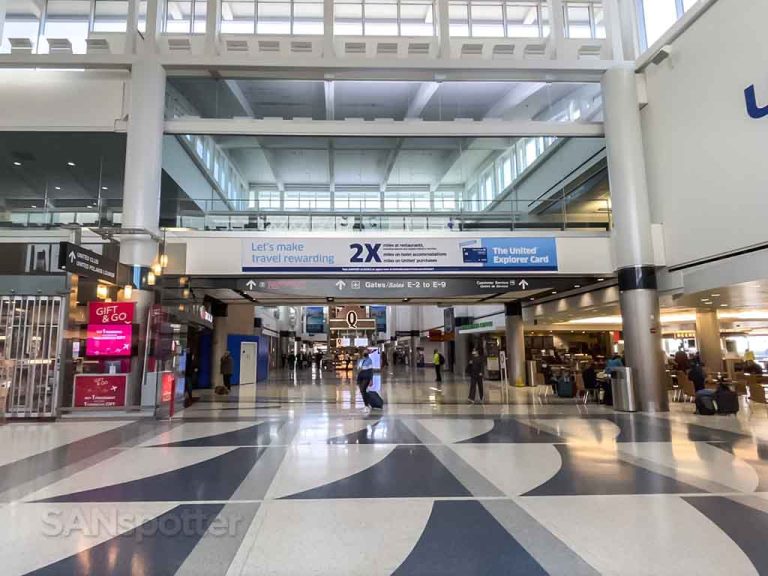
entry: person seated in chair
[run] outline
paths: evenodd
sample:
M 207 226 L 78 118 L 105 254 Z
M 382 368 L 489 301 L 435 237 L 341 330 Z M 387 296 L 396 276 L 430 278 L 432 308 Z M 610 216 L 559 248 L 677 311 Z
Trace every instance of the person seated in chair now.
M 690 379 L 694 386 L 695 391 L 698 392 L 705 389 L 706 377 L 706 373 L 703 367 L 703 363 L 694 363 L 688 373 L 688 378 Z

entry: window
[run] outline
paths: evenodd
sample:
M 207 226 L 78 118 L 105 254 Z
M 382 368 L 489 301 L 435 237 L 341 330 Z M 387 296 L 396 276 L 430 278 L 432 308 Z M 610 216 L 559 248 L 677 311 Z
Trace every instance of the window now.
M 281 193 L 277 190 L 259 190 L 256 192 L 256 196 L 258 203 L 258 210 L 281 210 Z
M 545 0 L 523 0 L 519 1 L 489 0 L 450 0 L 449 5 L 449 35 L 459 37 L 509 37 L 514 38 L 547 37 L 550 29 L 548 4 Z
M 644 28 L 642 36 L 644 36 L 645 44 L 642 48 L 646 48 L 651 45 L 683 15 L 684 7 L 679 4 L 677 0 L 640 0 L 642 7 L 642 12 Z
M 434 210 L 439 211 L 451 211 L 456 210 L 457 206 L 456 192 L 449 190 L 438 190 L 434 192 L 433 202 L 434 204 Z
M 409 36 L 434 36 L 435 32 L 432 2 L 425 0 L 337 0 L 334 5 L 334 27 L 337 35 Z
M 188 34 L 192 33 L 197 34 L 205 33 L 206 26 L 207 0 L 191 0 L 187 1 L 167 0 L 166 6 L 164 31 L 168 33 Z
M 384 210 L 389 211 L 428 211 L 431 209 L 430 204 L 430 195 L 428 190 L 420 191 L 387 190 L 384 194 Z
M 33 0 L 25 0 L 20 2 L 6 3 L 7 9 L 4 26 L 0 28 L 3 37 L 2 46 L 2 52 L 6 53 L 10 53 L 10 44 L 7 38 L 28 38 L 31 42 L 33 47 L 33 51 L 35 51 L 38 39 L 41 12 L 38 4 Z
M 127 28 L 128 6 L 128 0 L 96 0 L 94 9 L 93 28 L 93 32 L 125 32 Z
M 222 0 L 222 8 L 220 29 L 223 34 L 284 34 L 321 35 L 323 31 L 323 0 Z
M 606 34 L 602 2 L 598 1 L 574 1 L 566 0 L 563 5 L 565 24 L 565 36 L 569 38 L 600 39 L 605 38 Z
M 284 210 L 330 210 L 331 203 L 330 196 L 330 191 L 298 191 L 293 190 L 284 192 Z
M 379 191 L 342 191 L 336 190 L 334 197 L 334 210 L 341 210 L 360 211 L 367 210 L 376 211 L 381 210 L 381 200 Z
M 89 0 L 49 0 L 46 5 L 46 11 L 45 28 L 43 32 L 44 38 L 59 39 L 68 39 L 72 45 L 73 53 L 86 53 L 85 39 L 88 37 L 90 24 L 91 5 Z M 47 42 L 43 40 L 38 47 L 38 53 L 48 53 L 49 47 Z

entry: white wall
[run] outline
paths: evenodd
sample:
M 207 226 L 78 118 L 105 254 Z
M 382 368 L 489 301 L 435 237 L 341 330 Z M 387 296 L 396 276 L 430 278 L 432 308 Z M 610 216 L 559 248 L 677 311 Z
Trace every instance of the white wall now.
M 647 170 L 653 222 L 663 223 L 666 264 L 674 266 L 768 241 L 768 228 L 765 224 L 768 195 L 768 171 L 765 166 L 768 146 L 768 117 L 758 120 L 750 119 L 745 109 L 744 88 L 755 84 L 759 104 L 768 106 L 768 35 L 766 31 L 768 4 L 765 0 L 719 0 L 674 42 L 671 56 L 659 65 L 651 65 L 646 69 L 648 105 L 642 111 Z
M 124 117 L 124 92 L 129 79 L 128 72 L 64 71 L 24 70 L 7 69 L 0 71 L 0 131 L 53 131 L 115 131 L 115 123 Z

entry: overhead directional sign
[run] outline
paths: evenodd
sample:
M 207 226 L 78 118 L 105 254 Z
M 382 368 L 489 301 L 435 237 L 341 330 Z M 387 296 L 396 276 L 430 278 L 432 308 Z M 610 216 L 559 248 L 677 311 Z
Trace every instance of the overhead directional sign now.
M 59 268 L 68 272 L 115 284 L 117 279 L 117 270 L 118 264 L 116 261 L 90 250 L 69 242 L 60 242 L 59 255 L 59 260 L 58 264 Z
M 517 291 L 521 292 L 546 289 L 572 281 L 566 278 L 464 278 L 436 278 L 428 277 L 420 278 L 416 276 L 407 278 L 390 278 L 306 279 L 238 279 L 236 289 L 250 292 L 290 296 L 359 298 L 446 297 L 480 295 L 502 293 Z

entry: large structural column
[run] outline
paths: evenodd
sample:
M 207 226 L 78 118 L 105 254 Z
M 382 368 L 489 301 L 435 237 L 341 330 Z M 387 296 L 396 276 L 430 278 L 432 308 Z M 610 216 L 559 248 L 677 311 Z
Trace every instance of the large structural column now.
M 664 374 L 659 305 L 651 236 L 651 225 L 640 114 L 634 68 L 631 64 L 622 64 L 611 68 L 603 75 L 602 88 L 607 152 L 614 227 L 612 234 L 616 259 L 625 346 L 625 363 L 633 369 L 640 409 L 652 412 L 669 410 Z
M 508 370 L 508 377 L 510 385 L 517 386 L 525 386 L 525 351 L 524 328 L 522 313 L 522 307 L 520 302 L 509 302 L 505 304 L 505 324 L 506 350 Z
M 721 343 L 719 322 L 717 311 L 713 309 L 696 309 L 696 338 L 697 346 L 701 359 L 706 367 L 711 371 L 716 372 L 723 370 L 723 359 Z
M 165 97 L 165 71 L 157 62 L 151 59 L 142 59 L 133 64 L 131 75 L 129 115 L 128 119 L 122 217 L 122 228 L 126 233 L 120 237 L 120 261 L 134 268 L 133 278 L 137 288 L 147 288 L 140 283 L 145 271 L 156 260 L 158 244 L 156 240 L 159 227 L 160 191 Z M 133 360 L 129 377 L 129 403 L 138 403 L 141 396 L 146 342 L 140 341 L 139 356 Z M 136 316 L 140 335 L 147 334 L 146 326 L 149 310 L 154 302 L 153 289 L 138 289 L 133 291 L 132 299 L 136 301 Z
M 469 316 L 456 315 L 454 319 L 455 327 L 455 334 L 454 338 L 455 343 L 454 350 L 455 355 L 454 366 L 454 374 L 461 376 L 465 375 L 471 352 L 469 348 L 471 339 L 469 335 L 460 333 L 461 327 L 472 323 L 473 318 Z M 466 315 L 466 306 L 463 312 Z M 457 309 L 456 313 L 461 313 Z

